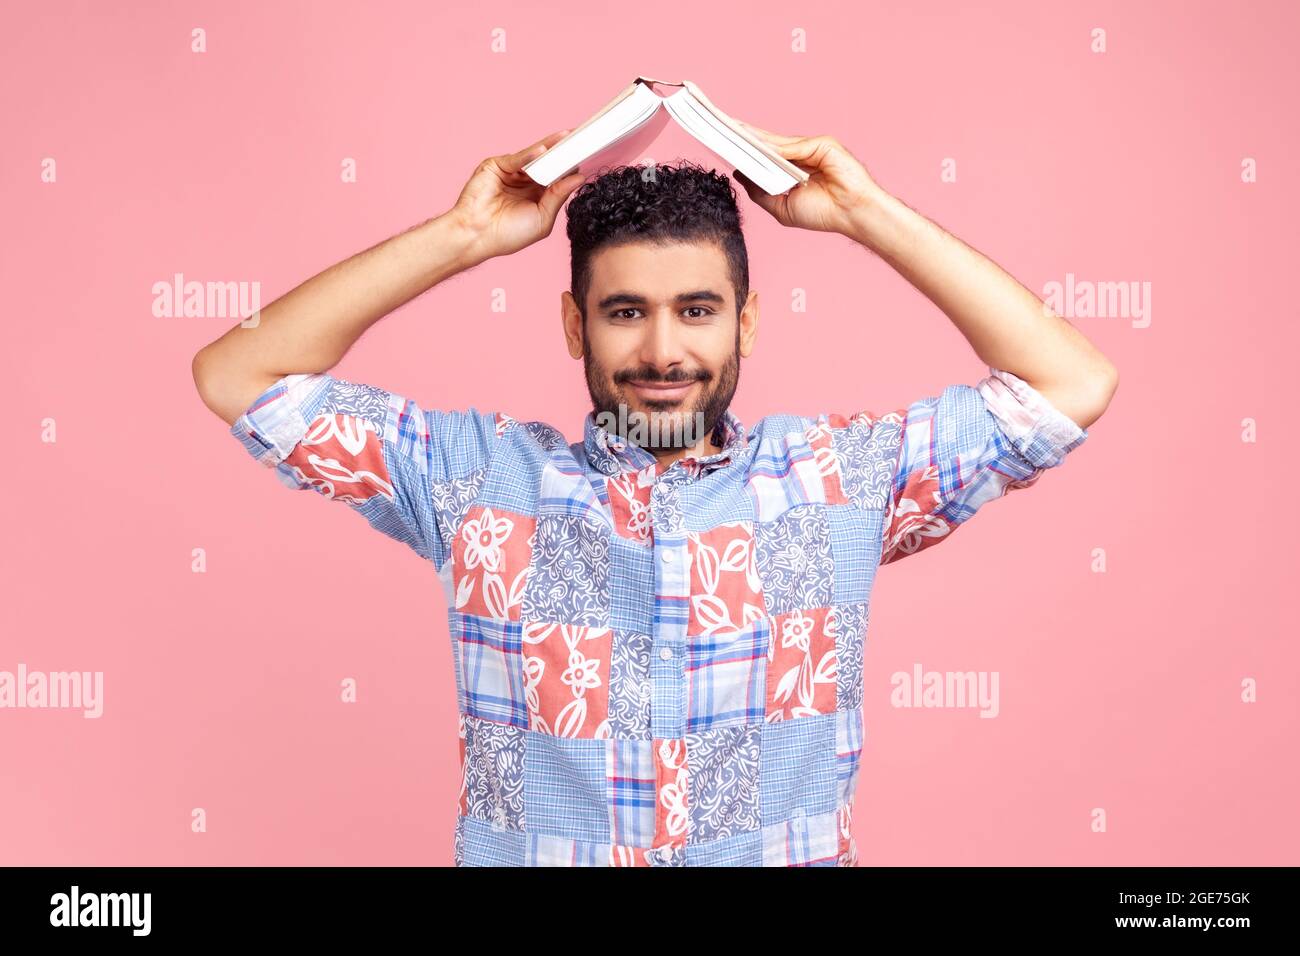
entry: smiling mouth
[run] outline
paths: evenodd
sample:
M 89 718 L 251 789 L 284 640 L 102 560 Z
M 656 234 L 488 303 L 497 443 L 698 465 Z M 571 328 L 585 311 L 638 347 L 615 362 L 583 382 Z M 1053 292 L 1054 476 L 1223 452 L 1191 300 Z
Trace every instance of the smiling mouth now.
M 690 389 L 697 383 L 697 379 L 677 382 L 646 382 L 630 381 L 629 385 L 644 399 L 661 401 L 679 399 L 685 396 Z

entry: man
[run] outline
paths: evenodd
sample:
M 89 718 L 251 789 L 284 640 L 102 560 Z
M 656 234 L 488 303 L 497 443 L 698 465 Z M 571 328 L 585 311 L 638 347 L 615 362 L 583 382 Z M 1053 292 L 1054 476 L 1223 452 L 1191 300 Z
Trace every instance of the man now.
M 1001 269 L 881 189 L 834 138 L 782 136 L 754 129 L 812 177 L 783 196 L 770 197 L 737 175 L 752 200 L 787 226 L 842 233 L 882 257 L 949 316 L 991 372 L 975 386 L 957 385 L 888 414 L 771 415 L 748 430 L 729 410 L 742 358 L 755 348 L 759 316 L 731 181 L 690 164 L 618 169 L 587 183 L 575 172 L 542 190 L 519 170 L 565 133 L 480 164 L 450 211 L 330 268 L 266 307 L 256 328 L 233 328 L 197 354 L 192 367 L 200 395 L 252 455 L 295 487 L 341 501 L 434 565 L 447 597 L 460 725 L 461 782 L 454 841 L 456 865 L 857 865 L 850 823 L 861 749 L 862 657 L 875 568 L 940 542 L 987 501 L 1028 485 L 1082 442 L 1117 388 L 1115 367 L 1077 332 Z M 582 358 L 594 408 L 574 444 L 554 427 L 497 412 L 425 410 L 404 397 L 328 374 L 366 328 L 448 276 L 547 237 L 569 195 L 567 232 L 572 246 L 571 288 L 560 297 L 568 354 Z

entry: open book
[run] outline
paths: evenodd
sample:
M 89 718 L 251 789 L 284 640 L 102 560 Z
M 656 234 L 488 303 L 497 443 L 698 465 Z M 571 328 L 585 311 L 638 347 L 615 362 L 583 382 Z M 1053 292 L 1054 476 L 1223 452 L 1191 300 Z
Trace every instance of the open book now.
M 626 154 L 631 146 L 649 143 L 665 123 L 667 115 L 713 152 L 739 170 L 770 195 L 778 195 L 809 179 L 809 174 L 791 163 L 712 104 L 700 89 L 689 80 L 671 82 L 640 76 L 604 107 L 537 158 L 522 168 L 539 185 L 546 186 L 593 159 L 608 160 L 614 155 L 612 148 L 620 144 Z M 655 85 L 677 89 L 663 97 L 653 89 Z

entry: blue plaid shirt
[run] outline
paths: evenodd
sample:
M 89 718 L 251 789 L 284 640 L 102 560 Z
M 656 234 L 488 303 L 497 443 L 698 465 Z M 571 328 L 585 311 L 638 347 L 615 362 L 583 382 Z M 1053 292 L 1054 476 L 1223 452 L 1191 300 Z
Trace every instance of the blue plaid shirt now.
M 851 827 L 862 745 L 862 666 L 870 596 L 877 567 L 941 542 L 988 501 L 1031 483 L 1086 439 L 1086 433 L 1016 375 L 992 368 L 976 386 L 958 385 L 887 414 L 770 415 L 749 430 L 730 412 L 715 431 L 716 454 L 659 466 L 651 454 L 608 433 L 588 413 L 580 442 L 570 443 L 554 426 L 481 410 L 426 410 L 400 395 L 325 374 L 287 374 L 258 397 L 230 429 L 250 453 L 292 487 L 341 501 L 433 565 L 447 602 L 459 720 L 460 784 L 453 841 L 456 865 L 560 866 L 854 866 L 858 858 Z

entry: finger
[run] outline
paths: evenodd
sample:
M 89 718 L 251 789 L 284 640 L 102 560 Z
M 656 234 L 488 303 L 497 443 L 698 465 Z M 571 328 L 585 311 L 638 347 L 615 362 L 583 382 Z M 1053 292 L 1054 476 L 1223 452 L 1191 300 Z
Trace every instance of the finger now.
M 772 148 L 787 160 L 799 164 L 805 164 L 815 168 L 819 164 L 818 157 L 824 150 L 824 144 L 819 137 L 793 139 L 789 142 L 773 143 Z
M 573 131 L 568 128 L 556 131 L 549 134 L 540 141 L 541 144 L 549 148 L 557 143 Z
M 775 133 L 753 125 L 742 120 L 737 120 L 742 126 L 753 132 L 761 135 L 761 137 L 768 139 L 776 143 L 792 143 L 805 139 L 805 137 L 789 136 L 782 134 Z
M 795 163 L 806 164 L 814 168 L 818 165 L 816 159 L 823 146 L 821 141 L 825 137 L 800 137 L 777 134 L 752 125 L 743 121 L 739 121 L 746 127 L 767 140 L 769 145 L 784 158 Z
M 524 149 L 514 153 L 496 157 L 496 165 L 501 172 L 509 176 L 516 177 L 523 176 L 522 167 L 543 154 L 547 147 L 543 142 L 539 141 Z
M 552 222 L 566 199 L 586 179 L 582 172 L 574 172 L 552 183 L 544 192 L 537 204 L 542 209 L 547 222 Z
M 525 164 L 538 157 L 572 130 L 565 129 L 551 133 L 524 149 L 498 158 L 498 166 L 505 172 L 512 173 L 519 172 Z

